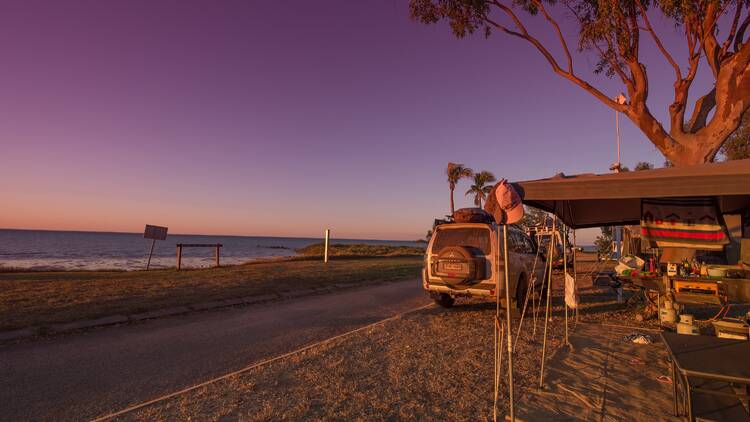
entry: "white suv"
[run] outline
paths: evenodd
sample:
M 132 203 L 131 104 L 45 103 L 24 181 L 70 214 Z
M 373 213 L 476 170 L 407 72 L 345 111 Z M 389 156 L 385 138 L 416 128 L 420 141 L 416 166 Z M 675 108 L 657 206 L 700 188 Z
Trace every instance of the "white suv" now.
M 499 296 L 503 305 L 505 300 L 502 245 L 503 241 L 502 227 L 494 223 L 482 222 L 459 223 L 440 224 L 436 226 L 427 247 L 423 272 L 423 286 L 437 303 L 444 307 L 451 307 L 458 296 L 495 298 Z M 522 307 L 528 290 L 528 283 L 533 280 L 535 289 L 543 284 L 545 267 L 543 254 L 537 254 L 537 244 L 519 228 L 511 225 L 508 230 L 510 296 L 517 308 Z M 495 261 L 497 255 L 501 261 L 499 274 L 495 274 L 497 266 Z M 496 276 L 500 277 L 500 291 L 496 291 Z M 495 249 L 499 238 L 500 244 L 499 249 Z

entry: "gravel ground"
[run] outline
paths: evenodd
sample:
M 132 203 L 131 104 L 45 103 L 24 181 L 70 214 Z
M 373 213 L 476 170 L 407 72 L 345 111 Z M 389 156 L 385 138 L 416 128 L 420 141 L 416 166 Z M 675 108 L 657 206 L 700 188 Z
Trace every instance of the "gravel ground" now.
M 283 420 L 491 420 L 493 411 L 493 333 L 494 303 L 463 300 L 451 309 L 433 307 L 410 313 L 389 322 L 161 402 L 123 416 L 122 420 L 229 420 L 252 421 Z M 581 304 L 578 318 L 580 322 L 616 324 L 628 327 L 658 328 L 658 321 L 637 322 L 635 318 L 639 305 L 631 306 L 616 303 L 613 289 L 592 286 L 584 281 L 580 284 Z M 534 331 L 533 319 L 528 314 L 514 354 L 514 371 L 517 396 L 538 390 L 541 344 L 544 318 L 540 316 Z M 548 328 L 547 359 L 564 348 L 564 309 L 562 305 L 562 276 L 558 271 L 553 284 L 553 314 Z M 503 374 L 498 414 L 507 414 L 507 379 Z M 572 311 L 569 326 L 571 332 L 577 327 Z M 518 327 L 517 315 L 512 323 Z M 626 298 L 636 292 L 626 292 Z
M 129 420 L 303 420 L 413 420 L 426 418 L 436 420 L 486 420 L 492 418 L 493 394 L 493 328 L 494 306 L 490 303 L 467 303 L 450 310 L 434 307 L 406 315 L 401 318 L 321 347 L 214 384 L 144 409 L 125 418 Z M 538 342 L 522 336 L 515 353 L 516 384 L 520 389 L 533 388 L 537 381 L 540 354 Z M 549 352 L 556 350 L 562 342 L 560 318 L 554 318 L 550 328 Z M 504 413 L 505 399 L 500 401 Z

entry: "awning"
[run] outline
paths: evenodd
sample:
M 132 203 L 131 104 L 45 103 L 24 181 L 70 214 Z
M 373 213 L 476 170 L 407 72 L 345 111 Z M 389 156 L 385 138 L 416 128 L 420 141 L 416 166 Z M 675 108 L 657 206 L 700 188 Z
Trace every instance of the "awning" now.
M 616 225 L 639 224 L 641 215 L 641 198 L 681 198 L 712 197 L 717 199 L 721 211 L 725 214 L 740 213 L 750 208 L 750 159 L 698 165 L 598 175 L 588 174 L 569 176 L 559 174 L 551 178 L 513 183 L 521 196 L 523 203 L 557 215 L 568 227 L 579 228 Z

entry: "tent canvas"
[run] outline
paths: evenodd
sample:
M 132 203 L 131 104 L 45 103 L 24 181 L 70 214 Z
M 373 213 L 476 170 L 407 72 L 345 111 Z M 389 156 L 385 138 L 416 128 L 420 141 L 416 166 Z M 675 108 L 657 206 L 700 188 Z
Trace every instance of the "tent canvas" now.
M 559 174 L 551 178 L 513 183 L 524 204 L 555 214 L 570 228 L 580 228 L 619 225 L 638 225 L 641 219 L 641 199 L 646 198 L 675 198 L 712 197 L 717 199 L 721 213 L 736 214 L 750 209 L 750 159 L 698 165 L 598 175 L 594 174 L 569 175 Z

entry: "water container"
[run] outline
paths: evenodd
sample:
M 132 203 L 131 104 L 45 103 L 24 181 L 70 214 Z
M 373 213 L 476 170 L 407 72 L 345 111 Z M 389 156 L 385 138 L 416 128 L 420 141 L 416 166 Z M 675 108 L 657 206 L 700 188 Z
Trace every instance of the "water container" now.
M 661 322 L 674 323 L 677 319 L 677 313 L 674 307 L 672 302 L 665 300 L 663 304 L 663 307 L 659 309 L 659 317 Z
M 681 314 L 680 317 L 680 322 L 676 324 L 677 333 L 681 334 L 690 335 L 699 335 L 699 330 L 697 326 L 693 324 L 694 320 L 693 316 L 688 314 Z
M 675 309 L 673 308 L 661 308 L 659 314 L 660 320 L 661 322 L 672 323 L 676 322 L 677 318 L 677 313 Z
M 680 317 L 680 323 L 684 323 L 689 325 L 693 325 L 694 321 L 694 319 L 693 315 L 689 314 L 681 314 Z

